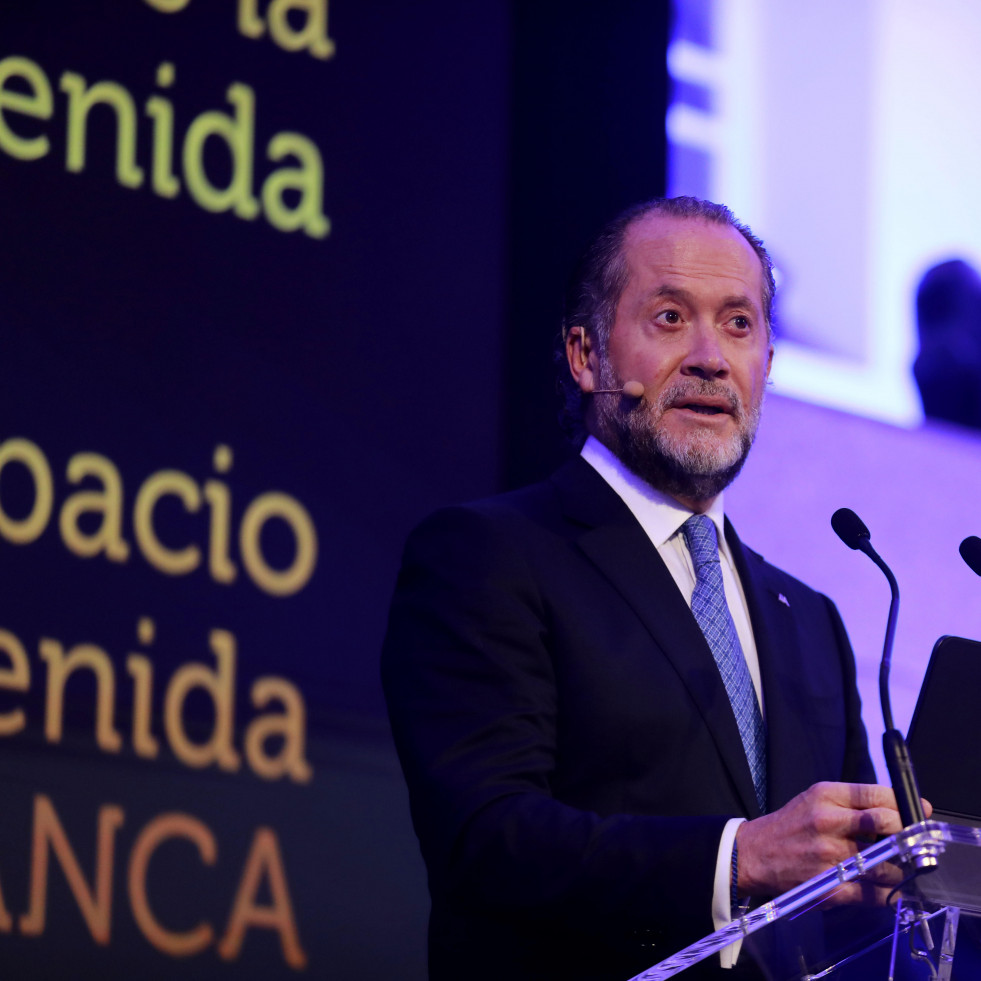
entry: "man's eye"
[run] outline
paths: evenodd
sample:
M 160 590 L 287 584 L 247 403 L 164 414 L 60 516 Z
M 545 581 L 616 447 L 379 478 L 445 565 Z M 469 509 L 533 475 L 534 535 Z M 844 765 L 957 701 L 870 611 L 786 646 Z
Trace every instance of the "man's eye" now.
M 659 319 L 668 324 L 673 325 L 681 323 L 681 316 L 679 312 L 674 310 L 669 310 L 661 313 Z
M 752 326 L 750 321 L 747 317 L 739 315 L 731 319 L 732 324 L 741 330 L 747 330 Z

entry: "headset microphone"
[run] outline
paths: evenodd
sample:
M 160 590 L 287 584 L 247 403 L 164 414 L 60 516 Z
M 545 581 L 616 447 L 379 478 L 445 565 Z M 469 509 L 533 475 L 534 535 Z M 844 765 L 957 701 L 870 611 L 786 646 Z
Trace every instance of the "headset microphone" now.
M 628 380 L 621 388 L 609 389 L 595 390 L 589 394 L 618 394 L 631 399 L 640 399 L 644 396 L 645 388 L 641 382 L 634 380 Z
M 617 394 L 629 399 L 639 400 L 644 397 L 645 386 L 637 380 L 628 380 L 621 388 L 607 389 L 595 389 L 590 394 Z M 570 334 L 574 333 L 578 335 L 580 342 L 579 351 L 581 364 L 584 368 L 588 361 L 585 345 L 587 336 L 586 327 L 577 325 L 571 328 Z

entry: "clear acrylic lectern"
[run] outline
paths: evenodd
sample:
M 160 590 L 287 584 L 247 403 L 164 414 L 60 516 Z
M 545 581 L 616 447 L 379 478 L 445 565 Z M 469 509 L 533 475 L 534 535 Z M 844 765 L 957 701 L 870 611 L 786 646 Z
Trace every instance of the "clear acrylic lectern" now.
M 962 916 L 981 917 L 981 829 L 929 820 L 914 825 L 865 849 L 861 853 L 749 912 L 732 923 L 635 976 L 631 981 L 660 981 L 680 975 L 736 942 L 751 943 L 754 936 L 762 937 L 782 922 L 799 917 L 825 903 L 840 886 L 858 879 L 881 863 L 892 862 L 901 868 L 906 882 L 895 896 L 895 914 L 878 917 L 876 927 L 862 934 L 856 947 L 828 950 L 818 962 L 801 960 L 800 966 L 764 966 L 764 974 L 778 981 L 815 981 L 819 978 L 857 977 L 874 981 L 905 978 L 935 979 L 939 981 L 977 981 L 981 976 L 976 949 L 971 967 L 955 963 L 959 925 L 963 924 Z M 839 907 L 837 915 L 858 917 L 862 907 Z M 976 942 L 976 929 L 970 940 Z

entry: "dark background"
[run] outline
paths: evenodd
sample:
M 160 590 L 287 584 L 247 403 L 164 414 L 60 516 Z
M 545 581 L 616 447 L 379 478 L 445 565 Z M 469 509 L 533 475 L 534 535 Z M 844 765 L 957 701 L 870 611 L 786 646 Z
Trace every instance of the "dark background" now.
M 365 2 L 329 4 L 329 32 L 337 51 L 328 61 L 237 32 L 234 5 L 192 0 L 180 12 L 163 13 L 148 4 L 39 2 L 0 9 L 0 60 L 18 54 L 43 68 L 55 96 L 50 120 L 4 111 L 4 123 L 22 137 L 47 135 L 52 149 L 34 162 L 0 154 L 0 438 L 25 437 L 41 447 L 54 475 L 54 511 L 42 536 L 21 546 L 0 537 L 0 627 L 22 640 L 32 668 L 28 693 L 0 691 L 0 711 L 25 708 L 27 730 L 1 739 L 0 890 L 13 925 L 0 936 L 4 965 L 13 976 L 73 976 L 80 970 L 110 977 L 289 976 L 274 930 L 252 928 L 236 961 L 224 962 L 212 947 L 187 960 L 155 951 L 133 921 L 126 885 L 130 849 L 141 828 L 157 814 L 180 810 L 207 824 L 217 841 L 218 861 L 207 868 L 187 842 L 169 841 L 150 868 L 150 900 L 159 919 L 176 931 L 206 920 L 221 937 L 255 828 L 275 829 L 310 977 L 423 977 L 426 895 L 377 678 L 377 656 L 403 538 L 412 525 L 441 504 L 485 495 L 542 476 L 563 457 L 551 360 L 565 280 L 575 258 L 600 224 L 628 203 L 664 193 L 667 4 L 645 2 Z M 231 111 L 225 90 L 236 81 L 255 89 L 255 193 L 272 170 L 265 144 L 280 130 L 305 134 L 321 151 L 330 235 L 322 240 L 202 208 L 183 190 L 174 200 L 116 183 L 114 117 L 98 106 L 89 117 L 85 171 L 67 172 L 65 70 L 124 86 L 138 107 L 137 161 L 149 173 L 152 130 L 143 105 L 162 94 L 175 106 L 175 173 L 186 126 L 204 110 Z M 167 577 L 146 563 L 132 537 L 132 504 L 138 487 L 154 471 L 176 468 L 203 485 L 217 444 L 231 446 L 232 529 L 256 494 L 278 489 L 310 511 L 320 543 L 316 573 L 300 593 L 278 598 L 257 589 L 241 567 L 234 584 L 215 583 L 204 569 Z M 218 627 L 237 637 L 236 734 L 257 714 L 247 698 L 254 678 L 271 673 L 291 680 L 306 699 L 310 784 L 187 768 L 171 755 L 161 732 L 164 683 L 181 663 L 214 664 L 206 639 Z M 55 857 L 49 858 L 46 926 L 41 937 L 24 937 L 17 923 L 28 907 L 32 814 L 37 793 L 50 798 L 89 885 L 94 880 L 96 815 L 110 803 L 126 813 L 114 843 L 111 942 L 94 943 Z M 57 512 L 75 488 L 64 474 L 69 457 L 84 450 L 111 458 L 121 474 L 127 563 L 75 556 L 60 538 Z M 37 654 L 41 637 L 102 647 L 116 667 L 115 717 L 125 745 L 118 755 L 100 751 L 93 740 L 94 688 L 82 671 L 66 687 L 66 735 L 58 744 L 44 737 L 46 663 Z M 124 665 L 131 650 L 147 653 L 155 669 L 153 727 L 163 747 L 157 760 L 138 759 L 128 741 L 132 687 Z M 168 543 L 207 545 L 208 517 L 161 504 L 157 526 Z M 0 470 L 0 506 L 22 518 L 32 491 L 22 467 Z M 272 521 L 262 541 L 269 556 L 288 566 L 291 539 Z M 213 184 L 228 180 L 228 156 L 212 144 L 205 165 Z M 148 648 L 136 640 L 137 619 L 152 617 L 157 637 Z M 163 91 L 154 82 L 159 62 L 173 62 L 177 80 Z M 190 701 L 206 729 L 209 705 Z

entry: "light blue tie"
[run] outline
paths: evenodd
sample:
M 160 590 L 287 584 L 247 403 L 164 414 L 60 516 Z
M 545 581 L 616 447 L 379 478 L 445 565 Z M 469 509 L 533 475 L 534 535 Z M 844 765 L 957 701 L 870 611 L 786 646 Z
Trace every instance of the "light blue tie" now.
M 758 700 L 727 602 L 725 597 L 715 525 L 707 515 L 692 515 L 681 527 L 695 568 L 696 582 L 692 596 L 691 609 L 713 654 L 727 691 L 753 778 L 757 799 L 761 810 L 765 811 L 767 801 L 765 730 Z

